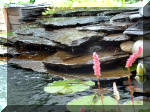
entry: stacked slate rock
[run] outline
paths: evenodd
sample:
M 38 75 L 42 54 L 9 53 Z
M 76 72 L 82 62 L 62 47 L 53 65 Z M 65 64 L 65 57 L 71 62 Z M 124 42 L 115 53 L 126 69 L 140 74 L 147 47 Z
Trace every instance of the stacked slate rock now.
M 33 52 L 43 52 L 43 56 L 39 59 L 33 59 L 33 61 L 27 60 L 20 61 L 14 58 L 9 61 L 11 63 L 26 67 L 36 71 L 44 71 L 45 73 L 45 68 L 63 72 L 82 72 L 84 73 L 93 71 L 93 58 L 92 56 L 93 52 L 97 52 L 99 54 L 102 70 L 112 68 L 117 66 L 124 65 L 127 59 L 131 53 L 136 52 L 137 46 L 137 41 L 141 43 L 141 39 L 146 38 L 144 39 L 149 39 L 150 30 L 149 23 L 149 17 L 145 17 L 139 13 L 140 8 L 120 9 L 110 9 L 94 9 L 87 11 L 82 10 L 80 11 L 70 11 L 63 13 L 58 13 L 48 16 L 36 19 L 32 24 L 23 27 L 15 31 L 15 35 L 11 37 L 8 37 L 8 41 L 11 46 L 16 49 L 19 49 L 19 51 L 25 50 L 32 54 L 32 58 L 37 54 Z M 142 31 L 142 27 L 146 20 L 146 31 Z M 127 73 L 124 73 L 120 68 L 119 74 L 120 78 L 122 73 L 127 76 Z M 48 53 L 48 56 L 44 57 L 44 53 Z M 38 70 L 36 67 L 32 67 L 32 65 L 38 66 Z

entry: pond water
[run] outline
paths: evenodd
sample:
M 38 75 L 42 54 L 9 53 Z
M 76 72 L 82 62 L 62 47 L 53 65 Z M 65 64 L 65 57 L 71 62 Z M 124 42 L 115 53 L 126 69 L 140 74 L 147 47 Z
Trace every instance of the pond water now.
M 0 111 L 3 110 L 3 107 L 4 109 L 7 104 L 6 101 L 7 103 L 7 65 L 6 61 L 2 60 L 0 60 Z
M 0 64 L 0 71 L 1 75 L 0 80 L 0 84 L 3 86 L 0 86 L 0 96 L 2 96 L 1 105 L 1 110 L 5 107 L 6 103 L 6 98 L 8 98 L 7 100 L 7 104 L 10 105 L 52 105 L 65 105 L 70 101 L 76 98 L 94 93 L 94 92 L 98 90 L 93 88 L 89 89 L 91 90 L 87 90 L 83 92 L 79 92 L 74 94 L 67 95 L 53 94 L 49 94 L 43 91 L 44 87 L 48 84 L 44 79 L 43 81 L 43 76 L 46 76 L 47 74 L 40 73 L 22 69 L 21 68 L 17 68 L 11 65 L 7 65 L 5 61 L 4 60 L 2 64 Z M 120 89 L 121 98 L 121 102 L 123 102 L 130 98 L 130 94 L 122 89 Z M 103 90 L 105 95 L 113 96 L 112 92 L 112 88 L 106 88 Z M 7 85 L 6 87 L 6 82 L 7 81 L 8 82 Z M 123 88 L 119 86 L 118 86 L 118 88 Z M 9 93 L 6 96 L 6 92 Z M 6 88 L 7 86 L 7 92 L 6 89 Z

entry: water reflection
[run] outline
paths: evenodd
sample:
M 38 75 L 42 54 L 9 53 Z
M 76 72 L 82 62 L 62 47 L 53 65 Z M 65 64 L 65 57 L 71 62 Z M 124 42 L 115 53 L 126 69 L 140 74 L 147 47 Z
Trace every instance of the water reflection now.
M 0 111 L 1 111 L 6 107 L 7 103 L 7 64 L 6 60 L 4 60 L 0 59 Z

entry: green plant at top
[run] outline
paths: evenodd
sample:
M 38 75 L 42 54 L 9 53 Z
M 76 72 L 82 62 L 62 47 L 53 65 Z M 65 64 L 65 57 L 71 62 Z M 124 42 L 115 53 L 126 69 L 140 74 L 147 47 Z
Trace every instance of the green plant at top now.
M 63 0 L 58 2 L 58 1 L 56 2 L 53 0 L 50 3 L 53 5 L 49 7 L 51 8 L 47 8 L 43 13 L 43 15 L 55 14 L 55 13 L 64 11 L 73 10 L 84 8 L 85 9 L 90 10 L 90 8 L 104 8 L 108 7 L 108 8 L 112 7 L 110 8 L 124 7 L 128 6 L 128 2 L 129 3 L 127 0 L 118 0 L 120 1 L 116 0 Z M 135 3 L 138 1 L 133 1 L 131 2 L 130 3 L 131 4 Z
M 16 3 L 11 0 L 9 0 L 9 3 L 5 3 L 3 4 L 4 8 L 6 6 L 8 6 L 12 4 L 21 5 L 28 4 L 32 4 L 36 1 L 35 0 L 31 0 L 27 2 L 21 1 L 21 0 Z

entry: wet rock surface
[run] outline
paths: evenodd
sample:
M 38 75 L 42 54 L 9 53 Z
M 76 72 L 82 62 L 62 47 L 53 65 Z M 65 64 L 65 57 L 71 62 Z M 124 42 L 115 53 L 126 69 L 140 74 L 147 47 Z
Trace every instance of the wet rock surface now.
M 84 80 L 91 80 L 91 79 L 96 82 L 97 80 L 91 71 L 87 73 L 74 73 L 76 72 L 72 73 L 67 73 L 69 72 L 64 73 L 59 71 L 57 71 L 50 69 L 45 68 L 44 63 L 43 65 L 42 60 L 33 58 L 31 59 L 24 59 L 19 56 L 20 57 L 10 59 L 8 62 L 8 64 L 18 68 L 18 67 L 21 68 L 28 70 L 31 70 L 36 72 L 50 74 L 56 76 L 58 80 L 59 79 L 62 77 L 64 77 L 68 79 L 72 79 L 77 78 Z M 121 82 L 119 81 L 123 81 L 127 80 L 127 71 L 125 71 L 121 68 L 117 67 L 109 69 L 107 69 L 102 71 L 102 75 L 103 74 L 101 78 L 101 82 L 104 83 L 116 81 L 116 82 L 120 83 Z M 46 81 L 50 81 L 50 79 L 45 79 Z M 55 77 L 51 77 L 53 78 L 57 79 Z M 122 85 L 123 83 L 123 82 L 121 83 Z M 108 84 L 107 85 L 108 87 Z
M 44 34 L 45 33 L 45 29 L 43 28 L 32 28 L 28 27 L 30 28 L 25 28 L 17 29 L 15 32 L 15 34 L 25 36 L 40 36 Z
M 36 72 L 44 73 L 48 73 L 46 69 L 44 69 L 44 66 L 42 62 L 41 61 L 27 60 L 26 60 L 12 59 L 11 60 L 10 59 L 8 63 L 12 65 L 14 65 L 18 67 L 20 67 L 26 69 L 32 70 Z
M 106 17 L 99 17 L 95 16 L 91 17 L 93 16 L 90 16 L 86 17 L 63 17 L 53 18 L 49 18 L 42 20 L 37 20 L 37 24 L 38 23 L 42 25 L 47 28 L 54 28 L 52 29 L 61 28 L 70 27 L 81 26 L 95 23 L 100 22 L 106 21 L 110 20 Z
M 93 59 L 92 54 L 76 54 L 78 55 L 73 54 L 73 55 L 63 51 L 59 51 L 57 52 L 53 55 L 49 57 L 44 60 L 44 64 L 45 64 L 47 68 L 59 69 L 63 71 L 68 70 L 66 71 L 74 70 L 79 71 L 77 70 L 83 69 L 83 71 L 89 71 L 87 70 L 91 71 L 92 69 L 93 63 Z M 117 49 L 109 48 L 105 48 L 105 52 L 102 48 L 98 53 L 101 58 L 100 59 L 101 63 L 104 67 L 104 65 L 109 65 L 111 63 L 116 62 L 120 60 L 125 59 L 128 57 L 128 54 L 127 54 L 123 52 L 118 52 Z M 115 51 L 117 52 L 114 52 Z
M 28 27 L 22 28 L 16 31 L 14 36 L 7 39 L 16 49 L 24 49 L 30 52 L 25 54 L 22 50 L 20 54 L 15 55 L 14 58 L 10 59 L 9 63 L 20 66 L 20 67 L 33 70 L 34 71 L 46 73 L 54 73 L 51 71 L 58 72 L 63 74 L 66 73 L 70 74 L 77 73 L 81 72 L 82 74 L 86 73 L 93 71 L 93 62 L 92 53 L 97 52 L 100 57 L 100 61 L 102 65 L 102 69 L 107 68 L 108 71 L 113 65 L 127 61 L 125 60 L 129 57 L 129 53 L 133 53 L 131 51 L 133 43 L 129 41 L 131 41 L 134 36 L 143 36 L 142 31 L 144 25 L 148 25 L 148 18 L 146 23 L 140 22 L 141 17 L 137 10 L 114 10 L 114 11 L 106 9 L 100 9 L 102 10 L 88 11 L 74 11 L 63 13 L 64 14 L 59 13 L 52 15 L 48 17 L 43 17 L 38 19 L 31 24 L 35 25 L 36 23 L 36 27 Z M 149 26 L 144 27 L 145 31 L 144 36 L 149 34 Z M 106 79 L 109 80 L 109 76 L 107 73 Z M 124 73 L 121 77 L 127 76 Z M 42 53 L 39 55 L 37 51 Z M 115 74 L 114 72 L 109 75 Z M 121 70 L 122 74 L 124 72 Z
M 129 18 L 129 19 L 133 21 L 137 21 L 137 20 L 142 18 L 142 15 L 138 14 L 132 14 L 134 15 L 130 15 Z
M 97 40 L 101 40 L 104 35 L 104 33 L 101 33 L 89 31 L 79 31 L 74 28 L 68 28 L 56 30 L 50 31 L 45 31 L 44 29 L 38 28 L 32 29 L 25 29 L 19 30 L 15 32 L 18 35 L 15 37 L 7 39 L 13 43 L 15 43 L 12 45 L 23 47 L 28 49 L 32 48 L 31 49 L 39 50 L 41 49 L 49 51 L 54 51 L 58 48 L 64 49 L 68 49 L 70 46 L 70 49 L 71 51 L 73 46 L 75 51 L 76 49 L 76 47 L 80 47 L 81 46 L 92 42 L 93 41 Z
M 22 51 L 22 54 L 13 58 L 9 59 L 8 64 L 13 65 L 13 66 L 25 69 L 30 70 L 37 72 L 43 73 L 52 74 L 55 76 L 70 78 L 80 78 L 85 80 L 89 80 L 93 77 L 92 81 L 93 80 L 94 82 L 96 80 L 93 74 L 92 65 L 93 67 L 92 58 L 92 54 L 84 55 L 80 54 L 75 55 L 64 51 L 59 51 L 53 54 L 48 53 L 36 52 L 28 52 Z M 106 82 L 111 80 L 112 81 L 116 80 L 119 81 L 119 79 L 126 79 L 128 73 L 121 68 L 117 68 L 113 66 L 109 66 L 113 63 L 118 62 L 117 60 L 121 59 L 121 60 L 127 56 L 123 55 L 125 54 L 119 53 L 113 54 L 117 57 L 106 56 L 114 53 L 108 52 L 99 53 L 102 54 L 99 56 L 105 56 L 107 57 L 101 58 L 102 65 L 103 63 L 107 63 L 109 64 L 104 64 L 102 80 L 102 82 L 106 83 Z M 52 66 L 46 66 L 45 64 L 46 62 L 49 63 L 50 63 L 50 61 Z M 58 65 L 57 62 L 62 62 L 62 64 Z M 53 69 L 53 65 L 57 67 L 55 67 Z
M 130 35 L 134 35 L 141 36 L 150 34 L 150 26 L 149 28 L 150 25 L 150 21 L 148 20 L 142 20 L 140 21 L 139 21 L 135 24 L 128 28 L 124 31 L 124 34 Z
M 107 23 L 103 23 L 94 25 L 86 26 L 84 26 L 76 29 L 83 31 L 89 30 L 90 31 L 100 31 L 110 33 L 108 32 L 112 33 L 117 32 L 122 32 L 128 27 L 133 24 L 129 22 L 120 22 L 122 23 L 118 22 L 112 22 L 114 23 L 109 22 Z
M 122 33 L 118 34 L 114 34 L 108 35 L 103 38 L 103 40 L 108 41 L 126 41 L 130 39 L 130 37 L 122 34 Z
M 54 43 L 51 41 L 47 39 L 39 38 L 41 37 L 27 36 L 18 36 L 20 37 L 16 37 L 12 39 L 11 40 L 10 38 L 11 44 L 12 42 L 14 47 L 23 48 L 30 50 L 46 50 L 52 52 L 56 51 L 55 50 L 55 48 L 57 45 L 58 44 Z
M 119 21 L 117 22 L 129 21 L 131 19 L 129 17 L 134 14 L 134 15 L 140 13 L 138 11 L 134 11 L 132 12 L 127 12 L 118 14 L 114 16 L 110 19 L 110 21 L 114 21 L 116 22 Z
M 54 40 L 53 41 L 61 44 L 62 45 L 63 45 L 71 47 L 72 45 L 72 47 L 75 46 L 81 46 L 79 45 L 86 43 L 91 41 L 89 40 L 100 40 L 104 35 L 104 33 L 100 33 L 88 31 L 83 32 L 72 28 L 68 28 L 70 29 L 53 30 L 52 32 L 49 32 L 49 37 L 46 37 L 50 39 L 50 40 Z

